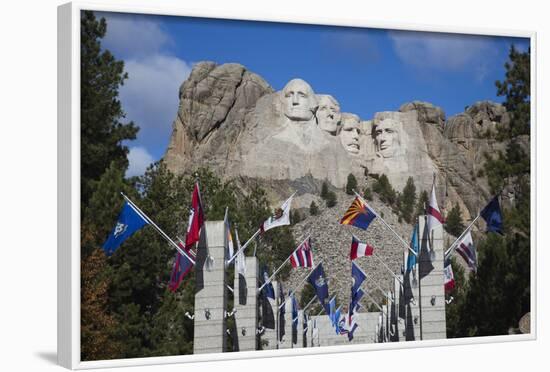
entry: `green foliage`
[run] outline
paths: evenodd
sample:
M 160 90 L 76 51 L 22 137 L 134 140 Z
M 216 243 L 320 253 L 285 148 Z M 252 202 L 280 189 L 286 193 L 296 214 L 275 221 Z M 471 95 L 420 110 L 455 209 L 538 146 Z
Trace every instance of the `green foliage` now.
M 400 203 L 399 208 L 401 217 L 408 223 L 411 223 L 414 218 L 414 213 L 416 198 L 416 188 L 412 177 L 409 177 L 401 195 L 399 199 Z
M 471 275 L 458 300 L 448 310 L 447 315 L 448 337 L 456 337 L 502 335 L 508 334 L 509 330 L 518 326 L 519 319 L 530 310 L 530 157 L 523 149 L 517 136 L 523 134 L 529 134 L 530 123 L 529 110 L 530 103 L 529 90 L 529 66 L 530 52 L 519 53 L 512 47 L 510 54 L 510 62 L 506 63 L 506 78 L 504 82 L 497 82 L 498 94 L 506 96 L 505 105 L 512 117 L 512 121 L 509 130 L 500 129 L 497 138 L 507 142 L 506 151 L 497 153 L 493 156 L 486 155 L 486 161 L 484 168 L 492 194 L 501 194 L 503 190 L 515 196 L 506 203 L 502 203 L 503 213 L 504 237 L 491 232 L 477 243 L 478 257 L 478 271 Z
M 501 128 L 498 135 L 502 139 L 506 139 L 530 133 L 530 48 L 525 52 L 518 52 L 512 44 L 509 54 L 509 60 L 505 64 L 506 73 L 504 81 L 495 81 L 497 89 L 497 95 L 506 97 L 503 104 L 511 115 L 511 122 L 509 128 Z
M 350 173 L 347 178 L 346 191 L 347 194 L 350 195 L 354 195 L 354 191 L 357 187 L 357 181 L 356 177 L 352 174 Z
M 301 222 L 304 218 L 300 212 L 298 211 L 300 210 L 297 210 L 293 212 L 291 210 L 290 215 L 290 219 L 291 225 L 297 224 L 297 223 Z
M 330 208 L 334 207 L 337 203 L 337 197 L 334 191 L 329 191 L 326 198 L 326 205 L 329 209 Z
M 455 288 L 446 296 L 449 298 L 453 298 L 451 302 L 445 306 L 446 315 L 447 337 L 450 338 L 454 338 L 459 337 L 463 333 L 461 329 L 458 328 L 463 314 L 465 300 L 468 289 L 468 283 L 464 269 L 459 265 L 454 257 L 451 257 L 451 263 L 455 281 Z
M 325 180 L 322 185 L 320 197 L 321 195 L 321 198 L 326 199 L 328 196 L 328 192 L 329 192 L 328 188 L 328 184 Z
M 314 201 L 312 201 L 309 209 L 310 215 L 314 216 L 319 214 L 319 209 L 317 205 Z
M 93 12 L 84 10 L 81 14 L 81 116 L 81 200 L 86 204 L 94 190 L 93 181 L 97 181 L 113 161 L 121 168 L 126 169 L 128 165 L 127 157 L 128 148 L 121 143 L 125 140 L 135 139 L 138 129 L 133 123 L 121 123 L 124 115 L 118 96 L 120 87 L 128 77 L 124 70 L 124 65 L 122 61 L 118 61 L 108 50 L 101 50 L 101 39 L 106 35 L 107 25 L 104 18 L 97 20 Z
M 450 211 L 447 216 L 445 222 L 444 227 L 447 232 L 453 236 L 457 237 L 464 231 L 465 227 L 462 221 L 462 217 L 459 205 L 458 206 L 458 202 Z
M 397 194 L 391 185 L 386 175 L 382 174 L 375 182 L 373 186 L 373 191 L 377 193 L 382 201 L 387 204 L 391 206 L 396 202 L 397 198 Z
M 370 188 L 366 187 L 363 191 L 363 195 L 366 200 L 371 201 L 373 200 L 372 190 Z
M 415 214 L 418 215 L 424 215 L 426 212 L 426 207 L 429 201 L 429 196 L 428 191 L 424 190 L 420 193 L 416 207 L 416 211 Z

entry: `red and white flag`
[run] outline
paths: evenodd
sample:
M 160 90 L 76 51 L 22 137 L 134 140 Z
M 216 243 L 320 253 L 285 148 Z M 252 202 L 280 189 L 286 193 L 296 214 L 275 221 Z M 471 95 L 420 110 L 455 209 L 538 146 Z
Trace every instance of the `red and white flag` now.
M 475 272 L 477 269 L 477 256 L 471 233 L 472 232 L 468 231 L 461 240 L 458 244 L 456 250 L 466 262 L 471 270 Z
M 428 231 L 431 232 L 435 228 L 442 225 L 444 221 L 443 217 L 439 209 L 437 202 L 435 188 L 435 183 L 432 188 L 431 197 L 430 195 L 429 204 L 427 210 L 427 223 Z
M 192 245 L 199 241 L 200 237 L 200 232 L 202 227 L 204 223 L 204 213 L 200 194 L 199 185 L 196 181 L 194 188 L 192 196 L 192 203 L 190 211 L 187 232 L 185 242 L 185 248 L 189 249 Z
M 311 246 L 311 238 L 308 238 L 294 251 L 290 257 L 290 262 L 293 268 L 300 267 L 309 267 L 309 268 L 313 267 L 313 256 Z
M 366 256 L 370 256 L 373 254 L 374 248 L 368 244 L 360 242 L 355 236 L 352 236 L 352 242 L 351 247 L 350 256 L 349 256 L 352 261 L 359 257 Z
M 449 292 L 453 290 L 455 286 L 455 283 L 454 276 L 451 264 L 448 265 L 444 267 L 444 287 L 446 292 Z

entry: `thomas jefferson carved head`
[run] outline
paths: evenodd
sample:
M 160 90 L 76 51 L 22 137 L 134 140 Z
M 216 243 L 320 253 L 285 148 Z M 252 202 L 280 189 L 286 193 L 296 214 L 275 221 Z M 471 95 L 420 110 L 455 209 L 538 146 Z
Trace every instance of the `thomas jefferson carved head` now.
M 340 108 L 339 104 L 332 96 L 328 95 L 317 95 L 318 102 L 319 106 L 316 112 L 316 116 L 318 121 L 319 128 L 333 135 L 336 135 L 338 123 L 340 122 L 341 118 Z
M 349 113 L 341 113 L 341 123 L 339 129 L 339 137 L 342 144 L 347 151 L 351 154 L 355 155 L 359 153 L 360 147 L 359 139 L 360 131 L 360 119 L 357 115 Z
M 397 155 L 401 145 L 400 137 L 401 125 L 399 121 L 391 118 L 383 118 L 379 120 L 375 119 L 373 131 L 374 140 L 375 142 L 377 155 L 378 155 L 384 158 L 389 158 Z
M 317 108 L 317 100 L 312 88 L 308 83 L 300 79 L 294 79 L 289 81 L 282 91 L 283 110 L 286 117 L 293 121 L 308 121 L 312 119 Z

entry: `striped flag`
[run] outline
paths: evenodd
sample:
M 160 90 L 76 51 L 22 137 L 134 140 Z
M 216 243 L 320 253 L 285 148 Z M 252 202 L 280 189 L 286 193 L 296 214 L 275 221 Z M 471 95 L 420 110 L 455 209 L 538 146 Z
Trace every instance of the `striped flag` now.
M 350 256 L 349 256 L 352 261 L 359 257 L 367 256 L 371 256 L 373 253 L 374 248 L 368 244 L 360 242 L 356 237 L 352 235 L 352 242 L 351 247 Z
M 293 268 L 300 267 L 306 267 L 310 268 L 313 267 L 313 256 L 311 246 L 311 238 L 308 238 L 294 251 L 290 257 L 290 261 Z
M 372 221 L 375 219 L 376 215 L 374 211 L 367 206 L 360 198 L 356 197 L 351 205 L 345 213 L 339 224 L 350 225 L 366 230 Z
M 449 263 L 444 268 L 444 287 L 446 292 L 450 292 L 454 289 L 455 285 L 455 281 L 453 272 L 451 264 Z
M 430 195 L 429 204 L 427 210 L 427 217 L 428 215 L 427 221 L 428 231 L 431 232 L 435 228 L 443 224 L 444 220 L 440 211 L 438 205 L 436 197 L 435 183 L 432 188 L 431 197 Z
M 466 262 L 471 270 L 475 272 L 477 269 L 477 256 L 471 233 L 472 232 L 468 231 L 458 244 L 456 250 Z

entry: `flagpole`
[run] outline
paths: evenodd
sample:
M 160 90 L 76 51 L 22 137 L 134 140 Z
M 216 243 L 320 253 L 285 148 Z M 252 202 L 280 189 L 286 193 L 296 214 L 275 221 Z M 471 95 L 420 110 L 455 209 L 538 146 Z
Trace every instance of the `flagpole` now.
M 314 301 L 317 297 L 317 295 L 314 295 L 310 301 L 308 303 L 302 310 L 305 312 L 308 308 Z
M 262 230 L 260 227 L 239 250 L 226 262 L 226 266 L 228 266 L 235 258 L 240 252 L 240 251 L 245 249 L 261 232 Z M 294 196 L 297 192 L 296 190 L 290 197 L 285 200 L 285 203 Z
M 226 266 L 230 264 L 236 257 L 236 256 L 248 246 L 261 232 L 261 229 L 258 229 L 249 239 L 231 258 L 226 262 Z
M 284 266 L 290 259 L 290 258 L 294 253 L 307 239 L 311 237 L 311 236 L 309 233 L 306 238 L 302 241 L 292 253 L 275 271 L 260 287 L 257 291 L 261 291 L 264 286 L 271 282 L 271 281 L 276 275 Z
M 311 274 L 323 261 L 322 259 L 307 275 L 303 278 L 300 282 L 289 294 L 289 296 L 293 295 L 300 286 L 308 279 Z M 283 302 L 279 307 L 279 310 L 286 302 L 286 296 Z
M 389 228 L 392 233 L 399 239 L 402 244 L 416 256 L 417 256 L 417 253 L 413 251 L 410 247 L 410 246 L 388 223 L 371 207 L 369 207 L 375 215 L 375 216 L 379 218 L 384 225 Z M 359 197 L 362 202 L 366 205 L 368 205 L 368 204 L 360 194 L 358 194 L 354 189 L 353 191 L 357 197 Z
M 399 281 L 402 286 L 403 284 L 403 283 L 401 279 L 388 267 L 386 263 L 373 252 L 372 256 L 374 257 L 381 262 L 386 269 Z
M 121 194 L 124 198 L 132 207 L 136 209 L 139 214 L 158 231 L 163 238 L 164 238 L 177 249 L 177 251 L 191 261 L 194 266 L 196 262 L 179 246 L 162 230 L 134 203 L 123 193 L 121 191 Z
M 451 245 L 445 252 L 444 258 L 447 259 L 447 258 L 452 252 L 453 251 L 464 236 L 470 229 L 473 225 L 481 216 L 479 213 L 476 217 L 460 235 Z

